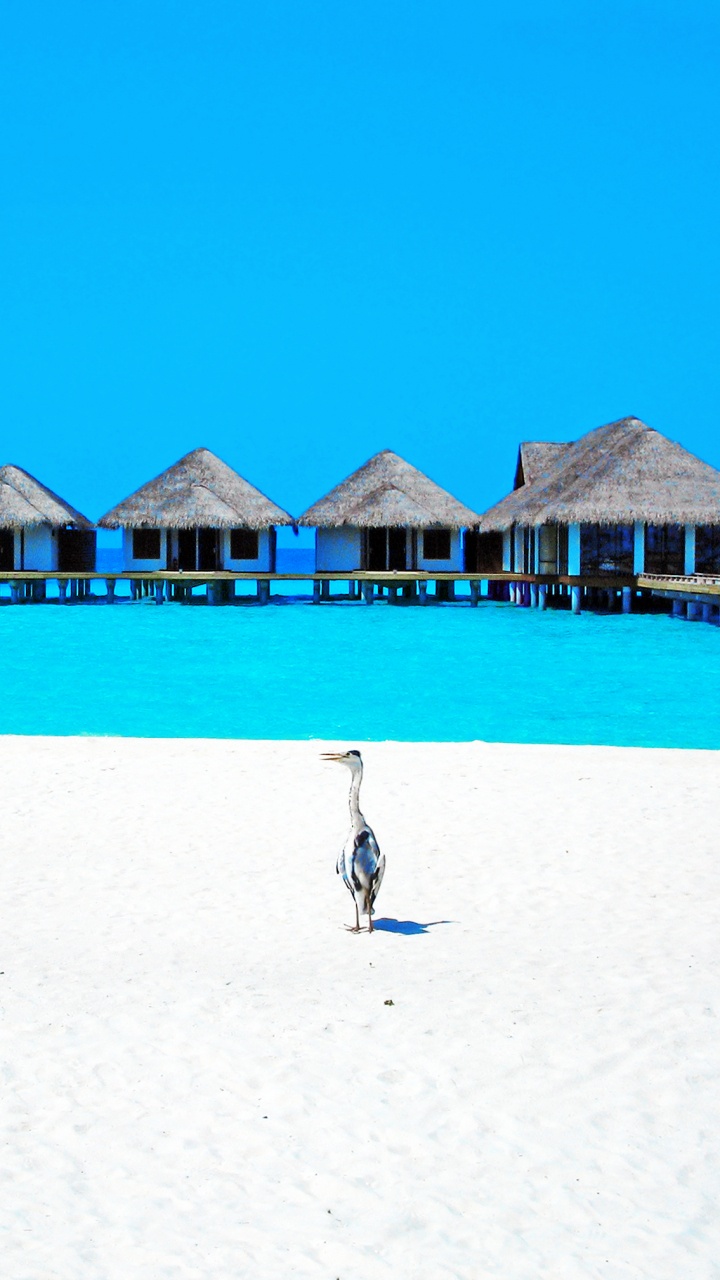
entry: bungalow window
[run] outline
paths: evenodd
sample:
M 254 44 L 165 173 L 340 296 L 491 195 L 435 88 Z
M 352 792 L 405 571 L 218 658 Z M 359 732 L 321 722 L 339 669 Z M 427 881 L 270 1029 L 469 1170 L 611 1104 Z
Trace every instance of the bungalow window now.
M 695 572 L 703 574 L 716 575 L 720 570 L 720 526 L 697 525 L 696 533 Z
M 580 532 L 581 550 L 581 573 L 616 573 L 633 574 L 634 543 L 634 531 L 631 525 L 622 524 L 612 525 L 582 524 Z
M 423 555 L 425 560 L 449 560 L 451 556 L 451 534 L 449 529 L 424 530 L 423 537 Z
M 259 553 L 259 536 L 257 530 L 247 529 L 232 529 L 230 536 L 230 557 L 234 560 L 257 560 Z
M 159 529 L 134 529 L 132 542 L 133 550 L 133 558 L 139 560 L 156 560 L 160 558 L 161 550 L 161 537 Z
M 647 525 L 645 536 L 645 571 L 649 573 L 679 575 L 684 574 L 684 552 L 685 546 L 684 527 L 676 524 L 669 525 Z

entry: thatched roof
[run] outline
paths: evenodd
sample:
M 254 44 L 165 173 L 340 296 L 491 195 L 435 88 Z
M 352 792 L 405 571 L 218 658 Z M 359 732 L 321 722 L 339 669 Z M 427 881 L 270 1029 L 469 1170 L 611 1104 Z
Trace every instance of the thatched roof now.
M 514 484 L 515 489 L 532 482 L 547 471 L 570 446 L 564 443 L 532 441 L 534 442 L 522 442 L 519 447 Z
M 385 449 L 373 457 L 308 509 L 299 519 L 299 525 L 315 527 L 398 527 L 425 528 L 434 526 L 462 528 L 475 524 L 480 517 L 395 453 Z
M 46 525 L 54 527 L 73 527 L 86 530 L 94 529 L 93 523 L 27 472 L 16 466 L 8 464 L 0 468 L 0 528 Z
M 637 520 L 657 524 L 720 524 L 720 472 L 636 418 L 626 418 L 593 430 L 556 453 L 554 461 L 549 454 L 543 472 L 529 483 L 524 484 L 486 512 L 477 527 L 482 531 L 503 530 L 515 524 L 574 523 L 622 524 Z
M 238 528 L 263 529 L 275 525 L 292 525 L 293 518 L 207 449 L 199 448 L 189 453 L 157 477 L 143 486 L 103 516 L 99 523 L 102 528 Z

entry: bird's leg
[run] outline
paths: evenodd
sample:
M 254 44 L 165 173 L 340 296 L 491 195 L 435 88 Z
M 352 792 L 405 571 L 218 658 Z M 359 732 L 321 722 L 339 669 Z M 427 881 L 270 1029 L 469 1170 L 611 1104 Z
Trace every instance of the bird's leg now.
M 358 909 L 357 902 L 355 902 L 356 918 L 356 924 L 353 926 L 345 926 L 348 931 L 356 933 L 360 932 L 359 910 Z

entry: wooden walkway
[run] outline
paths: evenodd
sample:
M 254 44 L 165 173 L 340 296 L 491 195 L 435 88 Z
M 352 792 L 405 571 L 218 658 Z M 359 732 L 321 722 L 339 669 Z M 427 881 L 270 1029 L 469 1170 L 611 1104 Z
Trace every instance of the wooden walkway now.
M 50 599 L 52 603 L 99 601 L 104 598 L 107 603 L 154 598 L 158 605 L 166 600 L 189 602 L 195 590 L 205 592 L 209 604 L 250 603 L 268 604 L 274 585 L 275 597 L 298 594 L 289 589 L 294 584 L 312 584 L 312 600 L 317 603 L 363 599 L 368 605 L 378 598 L 420 604 L 454 602 L 458 585 L 467 586 L 459 599 L 476 607 L 482 599 L 507 602 L 531 608 L 564 607 L 580 613 L 583 604 L 629 611 L 638 588 L 635 577 L 543 575 L 500 572 L 354 571 L 299 573 L 140 571 L 119 572 L 37 571 L 0 571 L 0 587 L 8 587 L 11 603 L 47 602 L 47 583 L 53 583 L 58 594 Z M 235 584 L 255 583 L 255 592 L 236 595 Z M 91 590 L 98 583 L 103 585 L 101 593 Z M 337 591 L 338 584 L 345 584 L 345 591 Z
M 195 591 L 206 592 L 208 604 L 252 603 L 267 604 L 271 598 L 271 586 L 291 588 L 293 584 L 312 584 L 312 601 L 319 603 L 365 600 L 368 605 L 381 598 L 394 602 L 422 604 L 455 602 L 457 585 L 466 584 L 469 589 L 458 600 L 476 607 L 482 600 L 507 601 L 517 606 L 542 609 L 560 607 L 579 614 L 584 608 L 628 612 L 653 608 L 652 600 L 670 599 L 673 615 L 693 620 L 720 621 L 720 577 L 697 575 L 544 575 L 509 572 L 477 573 L 402 571 L 383 572 L 375 571 L 300 573 L 140 571 L 119 572 L 37 571 L 0 571 L 0 587 L 10 588 L 2 603 L 102 603 L 126 603 L 143 600 L 189 602 Z M 235 584 L 255 582 L 255 592 L 235 593 Z M 47 583 L 54 583 L 58 595 L 48 598 Z M 297 592 L 279 590 L 274 597 L 297 596 Z M 92 591 L 93 584 L 102 584 L 101 593 Z M 332 590 L 345 583 L 345 591 Z
M 672 615 L 692 621 L 702 621 L 716 622 L 720 621 L 720 577 L 700 574 L 674 576 L 653 574 L 643 574 L 638 577 L 638 587 L 651 592 L 654 597 L 672 601 Z

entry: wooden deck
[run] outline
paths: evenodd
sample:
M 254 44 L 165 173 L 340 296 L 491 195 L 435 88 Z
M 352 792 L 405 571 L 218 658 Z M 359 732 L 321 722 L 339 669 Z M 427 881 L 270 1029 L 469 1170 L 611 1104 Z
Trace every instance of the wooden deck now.
M 507 601 L 517 606 L 534 608 L 561 607 L 580 613 L 582 606 L 629 609 L 636 586 L 634 577 L 578 577 L 500 572 L 362 571 L 324 571 L 313 573 L 284 573 L 181 571 L 175 570 L 106 572 L 100 571 L 0 571 L 0 587 L 9 588 L 10 602 L 4 592 L 4 603 L 72 603 L 91 602 L 124 603 L 154 598 L 158 605 L 166 600 L 190 603 L 195 590 L 207 597 L 208 604 L 269 604 L 271 597 L 298 596 L 294 586 L 312 584 L 312 601 L 318 604 L 354 600 L 371 604 L 379 598 L 402 604 L 468 603 L 475 608 L 482 600 Z M 236 584 L 255 583 L 255 590 L 236 592 Z M 54 583 L 53 593 L 48 598 L 47 583 Z M 101 584 L 101 592 L 92 589 L 95 583 Z
M 363 600 L 368 604 L 379 598 L 418 604 L 456 601 L 455 587 L 463 583 L 470 588 L 457 601 L 477 606 L 482 600 L 505 600 L 517 606 L 544 609 L 548 607 L 571 608 L 575 614 L 587 609 L 634 611 L 658 608 L 657 600 L 670 599 L 675 616 L 716 621 L 720 615 L 720 577 L 697 575 L 545 575 L 510 572 L 346 571 L 295 573 L 148 571 L 98 572 L 17 570 L 0 572 L 0 587 L 10 588 L 10 600 L 3 594 L 3 603 L 46 603 L 48 582 L 56 584 L 57 596 L 52 596 L 50 603 L 85 602 L 129 603 L 134 600 L 189 601 L 195 589 L 206 592 L 209 604 L 251 603 L 268 604 L 275 585 L 275 598 L 294 595 L 292 584 L 312 584 L 312 600 L 317 603 Z M 255 583 L 255 591 L 235 594 L 235 583 Z M 331 589 L 339 584 L 346 584 L 345 592 Z M 102 584 L 101 592 L 91 591 L 94 583 Z M 427 588 L 435 583 L 434 594 Z
M 224 581 L 313 582 L 340 582 L 344 581 L 371 582 L 382 585 L 401 585 L 414 582 L 499 582 L 503 583 L 522 582 L 548 585 L 557 584 L 604 588 L 638 586 L 640 581 L 633 575 L 547 575 L 512 572 L 442 572 L 413 570 L 403 571 L 324 571 L 313 573 L 272 573 L 264 571 L 241 572 L 223 571 L 58 571 L 13 570 L 0 572 L 0 584 L 29 581 L 149 581 L 165 581 L 195 585 L 203 585 Z
M 696 574 L 674 576 L 650 574 L 643 574 L 638 576 L 638 586 L 666 598 L 695 599 L 703 602 L 720 596 L 720 577 Z

